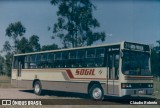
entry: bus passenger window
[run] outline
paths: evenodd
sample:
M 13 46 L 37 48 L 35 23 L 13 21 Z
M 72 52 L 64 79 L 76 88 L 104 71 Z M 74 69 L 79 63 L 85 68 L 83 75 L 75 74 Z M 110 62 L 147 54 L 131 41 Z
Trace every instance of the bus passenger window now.
M 69 54 L 69 67 L 71 67 L 72 68 L 77 67 L 76 59 L 77 51 L 70 51 Z
M 36 55 L 31 55 L 30 58 L 30 68 L 37 68 L 36 65 Z
M 53 68 L 54 58 L 54 53 L 48 53 L 47 62 L 48 60 L 48 68 Z
M 87 52 L 87 58 L 91 58 L 95 57 L 95 49 L 88 49 Z
M 103 67 L 104 65 L 104 55 L 105 51 L 104 48 L 97 48 L 96 51 L 96 57 L 95 62 L 96 60 L 95 65 L 97 67 Z
M 96 51 L 96 57 L 104 57 L 104 50 L 105 52 L 104 48 L 97 48 Z
M 61 62 L 60 62 L 62 58 L 61 52 L 57 52 L 56 54 L 55 52 L 55 61 L 54 65 L 56 68 L 60 68 L 61 66 Z
M 16 69 L 18 68 L 18 57 L 14 57 L 14 63 L 13 68 Z
M 36 59 L 36 64 L 37 68 L 41 68 L 41 54 L 37 54 Z
M 84 62 L 85 56 L 85 50 L 78 50 L 77 53 L 77 58 L 76 56 L 77 60 L 76 58 L 77 67 L 85 67 L 85 60 Z
M 25 64 L 24 68 L 27 69 L 31 68 L 30 67 L 30 56 L 28 55 L 26 56 L 25 57 Z

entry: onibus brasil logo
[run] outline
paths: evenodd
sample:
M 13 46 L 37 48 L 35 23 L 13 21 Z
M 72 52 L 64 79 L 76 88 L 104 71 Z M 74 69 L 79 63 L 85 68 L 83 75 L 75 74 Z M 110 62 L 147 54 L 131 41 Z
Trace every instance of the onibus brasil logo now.
M 41 101 L 25 100 L 2 100 L 2 105 L 42 105 Z

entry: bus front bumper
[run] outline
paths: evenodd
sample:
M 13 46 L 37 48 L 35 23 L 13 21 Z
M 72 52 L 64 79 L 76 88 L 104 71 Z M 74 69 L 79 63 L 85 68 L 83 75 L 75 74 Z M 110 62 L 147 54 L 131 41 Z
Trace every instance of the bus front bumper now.
M 121 96 L 132 95 L 136 95 L 138 96 L 143 95 L 141 96 L 146 95 L 152 95 L 154 90 L 152 89 L 154 88 L 142 88 L 138 89 L 122 89 L 121 92 Z

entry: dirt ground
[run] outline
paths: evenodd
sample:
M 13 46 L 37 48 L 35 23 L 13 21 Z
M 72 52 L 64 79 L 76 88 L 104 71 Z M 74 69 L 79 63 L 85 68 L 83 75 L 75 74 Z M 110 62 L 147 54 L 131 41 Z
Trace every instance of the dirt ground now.
M 90 101 L 87 96 L 87 95 L 80 94 L 76 94 L 61 92 L 44 92 L 42 96 L 38 96 L 34 94 L 32 90 L 27 90 L 23 88 L 16 88 L 12 87 L 10 83 L 10 79 L 9 78 L 4 76 L 2 78 L 0 75 L 0 99 L 61 99 L 88 99 L 87 101 L 91 102 Z M 34 106 L 0 106 L 0 108 L 21 108 L 19 107 L 28 108 L 62 108 L 83 108 L 81 107 L 88 108 L 118 108 L 149 108 L 153 107 L 156 108 L 160 108 L 160 105 L 127 105 L 123 105 L 123 103 L 118 103 L 113 101 L 108 104 L 102 105 L 91 105 L 93 104 L 87 105 L 82 105 L 84 104 L 78 105 L 52 105 Z M 154 96 L 152 97 L 157 97 L 155 98 L 160 99 L 160 82 L 156 81 L 154 81 L 154 90 L 155 88 Z M 92 102 L 96 103 L 93 101 L 92 101 Z M 107 100 L 106 103 L 108 102 Z

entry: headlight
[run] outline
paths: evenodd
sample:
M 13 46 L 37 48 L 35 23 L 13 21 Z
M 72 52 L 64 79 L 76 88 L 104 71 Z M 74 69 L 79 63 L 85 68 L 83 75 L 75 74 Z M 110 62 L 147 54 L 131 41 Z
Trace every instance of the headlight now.
M 151 88 L 153 87 L 153 84 L 148 84 L 148 87 Z
M 130 83 L 128 87 L 131 88 L 132 86 Z
M 150 84 L 150 87 L 153 87 L 153 84 Z
M 127 84 L 123 83 L 122 86 L 122 88 L 132 88 L 132 84 Z

